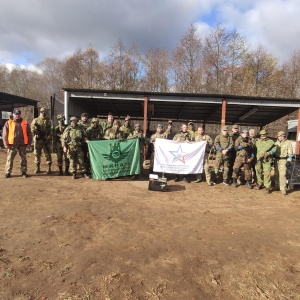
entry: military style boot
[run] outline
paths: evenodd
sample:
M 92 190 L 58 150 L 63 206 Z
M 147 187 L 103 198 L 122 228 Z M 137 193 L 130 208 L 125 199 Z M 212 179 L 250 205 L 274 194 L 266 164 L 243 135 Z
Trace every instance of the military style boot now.
M 59 166 L 59 175 L 62 176 L 63 174 L 62 166 Z
M 197 178 L 194 182 L 193 180 L 192 183 L 200 183 L 202 181 L 202 177 L 201 174 L 197 174 Z
M 237 186 L 237 179 L 235 178 L 233 178 L 232 187 L 236 188 Z
M 68 176 L 69 174 L 70 176 L 69 170 L 69 166 L 65 166 L 65 170 L 64 175 Z
M 34 172 L 35 174 L 40 173 L 40 163 L 36 163 L 36 168 Z
M 51 174 L 51 164 L 48 164 L 48 169 L 46 173 L 47 174 Z
M 246 187 L 250 189 L 252 189 L 252 188 L 251 184 L 249 180 L 247 180 L 246 183 Z
M 76 179 L 76 173 L 74 171 L 72 174 L 72 179 Z
M 87 173 L 82 173 L 82 177 L 86 178 L 87 179 L 91 178 L 88 176 L 90 175 L 85 174 Z

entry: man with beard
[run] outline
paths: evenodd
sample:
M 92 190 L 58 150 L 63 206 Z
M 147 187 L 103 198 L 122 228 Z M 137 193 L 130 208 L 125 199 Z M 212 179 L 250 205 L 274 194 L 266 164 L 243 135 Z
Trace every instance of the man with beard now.
M 32 140 L 32 134 L 29 126 L 26 120 L 22 119 L 21 115 L 21 111 L 18 109 L 14 109 L 13 114 L 13 118 L 6 122 L 3 128 L 3 141 L 5 149 L 7 149 L 7 161 L 5 167 L 5 178 L 11 177 L 11 173 L 13 166 L 13 162 L 15 157 L 18 152 L 21 158 L 21 167 L 22 177 L 25 178 L 27 177 L 27 169 L 26 148 L 31 146 Z
M 31 129 L 34 135 L 34 151 L 36 168 L 34 173 L 40 173 L 40 168 L 42 149 L 46 158 L 46 162 L 48 166 L 47 174 L 51 174 L 51 166 L 52 162 L 51 153 L 51 149 L 52 127 L 52 123 L 50 119 L 47 115 L 47 110 L 43 106 L 40 110 L 40 114 L 39 117 L 34 119 L 31 124 Z

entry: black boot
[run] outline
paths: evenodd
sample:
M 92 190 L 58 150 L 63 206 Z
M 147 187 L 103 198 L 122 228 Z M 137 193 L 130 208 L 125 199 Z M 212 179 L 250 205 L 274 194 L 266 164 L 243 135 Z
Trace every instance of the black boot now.
M 59 175 L 62 176 L 63 174 L 62 166 L 59 166 Z
M 69 166 L 65 166 L 65 170 L 64 175 L 66 176 L 70 175 L 69 170 Z
M 51 165 L 52 164 L 48 163 L 48 169 L 46 173 L 47 174 L 51 174 Z
M 233 178 L 232 186 L 235 188 L 237 187 L 237 179 L 235 178 Z
M 247 180 L 246 183 L 246 187 L 250 189 L 252 189 L 252 188 L 251 184 L 249 180 Z

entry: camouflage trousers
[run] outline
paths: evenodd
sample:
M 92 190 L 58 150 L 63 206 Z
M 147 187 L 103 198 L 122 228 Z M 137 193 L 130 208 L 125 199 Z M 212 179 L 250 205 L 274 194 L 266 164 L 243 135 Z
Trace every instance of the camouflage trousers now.
M 70 172 L 72 173 L 76 173 L 77 171 L 80 173 L 85 173 L 84 154 L 81 147 L 77 146 L 73 147 L 68 148 L 67 155 L 68 158 L 70 163 Z
M 219 171 L 220 166 L 223 164 L 224 169 L 223 176 L 223 181 L 227 181 L 228 179 L 228 175 L 229 171 L 230 161 L 229 156 L 225 155 L 221 152 L 217 152 L 215 164 L 215 171 L 216 177 Z
M 37 140 L 35 140 L 34 143 L 34 147 L 35 163 L 37 164 L 41 162 L 41 160 L 42 150 L 44 153 L 46 158 L 46 162 L 47 164 L 51 164 L 52 162 L 50 147 L 50 141 L 45 142 Z
M 264 185 L 266 189 L 271 187 L 271 160 L 264 160 L 262 161 L 258 161 L 255 167 L 257 179 L 257 184 L 260 185 Z
M 279 159 L 281 160 L 276 160 L 275 169 L 275 186 L 276 188 L 280 188 L 280 191 L 285 191 L 286 189 L 286 169 L 287 171 L 286 164 L 287 160 L 285 159 Z
M 63 148 L 61 144 L 62 143 L 56 143 L 57 159 L 57 165 L 60 166 L 58 167 L 63 166 L 63 162 L 65 162 L 65 166 L 69 166 L 70 163 L 66 153 L 63 152 Z
M 11 173 L 12 171 L 14 158 L 19 151 L 19 155 L 21 158 L 21 169 L 20 167 L 21 172 L 26 172 L 27 170 L 27 164 L 26 151 L 26 147 L 25 145 L 17 146 L 10 145 L 7 151 L 7 161 L 5 167 L 5 172 L 7 173 Z
M 244 170 L 245 180 L 247 181 L 251 181 L 251 163 L 248 163 L 247 161 L 248 157 L 242 156 L 236 156 L 233 168 L 232 178 L 238 178 L 240 171 L 240 169 L 243 165 Z
M 207 154 L 206 153 L 204 159 L 203 164 L 204 164 L 203 168 L 205 173 L 206 182 L 208 183 L 211 183 L 211 170 L 209 164 L 209 155 Z M 197 179 L 200 179 L 201 181 L 202 176 L 202 172 L 201 174 L 197 174 Z

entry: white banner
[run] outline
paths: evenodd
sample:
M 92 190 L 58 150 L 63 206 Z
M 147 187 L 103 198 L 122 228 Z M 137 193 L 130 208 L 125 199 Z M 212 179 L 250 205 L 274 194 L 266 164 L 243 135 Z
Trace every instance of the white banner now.
M 179 142 L 165 139 L 157 138 L 155 141 L 155 147 L 154 166 L 153 170 L 156 172 L 170 173 L 177 174 L 197 174 L 203 172 L 203 165 L 205 153 L 206 143 L 205 141 L 197 142 Z

